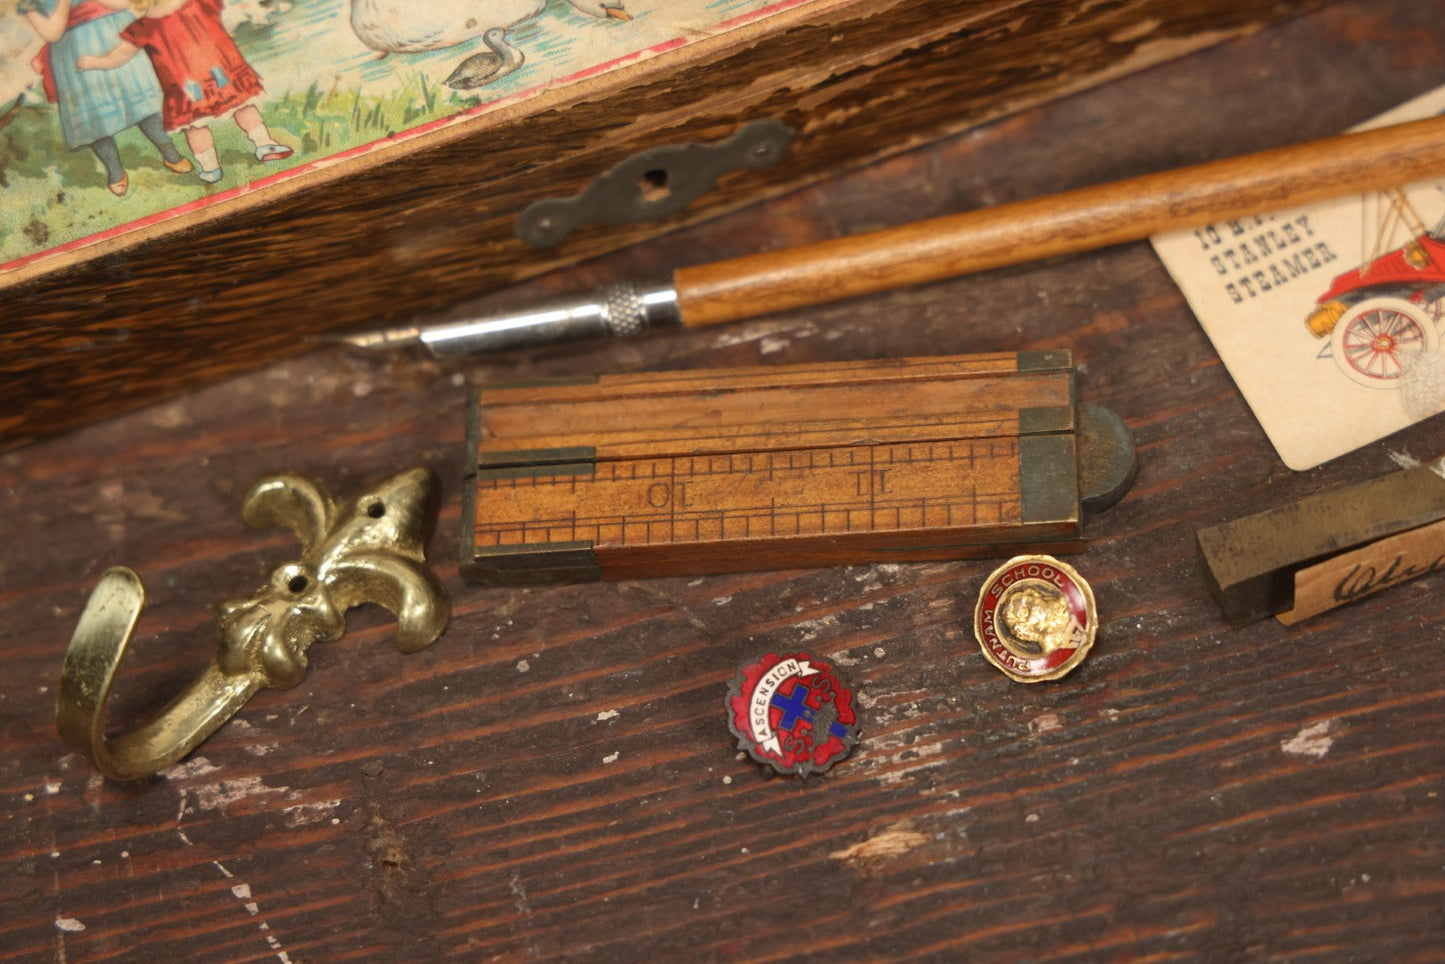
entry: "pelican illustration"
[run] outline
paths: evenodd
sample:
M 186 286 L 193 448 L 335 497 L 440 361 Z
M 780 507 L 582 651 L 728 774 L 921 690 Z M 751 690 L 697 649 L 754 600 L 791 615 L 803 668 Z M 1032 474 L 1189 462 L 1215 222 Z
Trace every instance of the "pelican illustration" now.
M 358 38 L 368 47 L 382 53 L 412 53 L 443 49 L 459 45 L 499 28 L 505 31 L 540 16 L 548 0 L 437 0 L 422 4 L 414 0 L 351 0 L 351 25 Z M 565 0 L 576 10 L 599 19 L 631 20 L 620 0 Z

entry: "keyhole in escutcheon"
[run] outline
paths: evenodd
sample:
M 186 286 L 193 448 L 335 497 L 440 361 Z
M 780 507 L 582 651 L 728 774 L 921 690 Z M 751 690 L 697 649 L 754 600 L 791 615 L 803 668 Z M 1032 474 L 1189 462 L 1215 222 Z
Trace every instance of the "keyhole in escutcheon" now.
M 671 194 L 668 173 L 665 169 L 658 168 L 645 171 L 637 181 L 644 201 L 648 203 L 656 203 L 666 200 Z

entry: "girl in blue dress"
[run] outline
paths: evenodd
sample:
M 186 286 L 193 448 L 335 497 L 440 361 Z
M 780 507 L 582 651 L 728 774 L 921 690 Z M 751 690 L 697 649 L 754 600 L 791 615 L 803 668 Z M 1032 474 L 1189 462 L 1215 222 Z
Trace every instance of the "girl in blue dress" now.
M 80 56 L 104 54 L 118 44 L 121 31 L 135 21 L 127 0 L 20 0 L 18 10 L 47 43 L 33 63 L 43 78 L 48 98 L 57 104 L 65 143 L 71 150 L 89 146 L 105 168 L 110 191 L 120 197 L 128 190 L 128 177 L 122 165 L 114 135 L 136 125 L 159 150 L 166 167 L 176 173 L 188 172 L 193 166 L 181 156 L 163 128 L 160 111 L 163 96 L 149 58 L 139 57 L 111 70 L 82 72 L 75 65 Z

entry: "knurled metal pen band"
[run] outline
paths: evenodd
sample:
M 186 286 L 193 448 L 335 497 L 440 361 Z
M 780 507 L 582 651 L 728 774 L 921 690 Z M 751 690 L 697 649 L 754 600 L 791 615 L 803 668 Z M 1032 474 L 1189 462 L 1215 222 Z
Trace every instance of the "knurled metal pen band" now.
M 644 287 L 628 282 L 606 286 L 599 293 L 602 297 L 603 320 L 612 335 L 620 337 L 635 337 L 648 327 L 679 323 L 676 293 L 670 286 Z

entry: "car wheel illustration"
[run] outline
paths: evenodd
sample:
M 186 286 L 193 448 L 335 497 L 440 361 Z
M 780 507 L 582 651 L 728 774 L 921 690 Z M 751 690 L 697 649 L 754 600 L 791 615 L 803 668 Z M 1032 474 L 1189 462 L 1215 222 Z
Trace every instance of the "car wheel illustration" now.
M 1399 380 L 1422 354 L 1438 350 L 1439 338 L 1433 320 L 1423 307 L 1402 298 L 1370 298 L 1351 307 L 1340 319 L 1331 332 L 1331 354 L 1341 371 L 1355 383 L 1378 390 L 1398 388 Z

